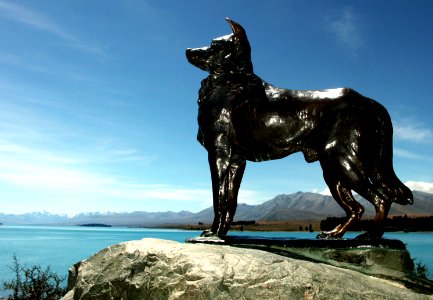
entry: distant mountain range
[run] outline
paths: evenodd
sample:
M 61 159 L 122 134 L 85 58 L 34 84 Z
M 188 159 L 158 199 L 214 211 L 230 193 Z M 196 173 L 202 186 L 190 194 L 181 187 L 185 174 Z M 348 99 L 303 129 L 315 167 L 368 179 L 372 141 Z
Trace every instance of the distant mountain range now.
M 186 211 L 176 212 L 148 212 L 140 211 L 128 213 L 83 213 L 71 217 L 43 212 L 22 214 L 18 215 L 0 213 L 0 223 L 7 225 L 78 225 L 95 223 L 116 226 L 147 227 L 153 227 L 172 224 L 184 224 L 211 223 L 213 219 L 213 208 L 211 207 L 196 213 Z M 294 194 L 283 194 L 276 197 L 259 205 L 238 204 L 235 221 L 259 220 L 266 221 L 305 220 L 321 220 L 331 216 L 344 216 L 344 212 L 332 197 L 314 193 L 299 192 Z M 390 211 L 390 215 L 397 215 L 420 216 L 433 215 L 433 194 L 414 191 L 414 206 L 393 204 Z M 361 197 L 357 196 L 358 201 L 366 208 L 365 216 L 374 216 L 374 207 Z

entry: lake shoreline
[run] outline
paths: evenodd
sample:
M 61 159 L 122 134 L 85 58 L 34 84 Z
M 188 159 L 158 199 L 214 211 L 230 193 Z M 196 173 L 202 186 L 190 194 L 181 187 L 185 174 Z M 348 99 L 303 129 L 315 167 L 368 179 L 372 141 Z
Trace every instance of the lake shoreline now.
M 253 224 L 231 225 L 230 232 L 302 232 L 321 232 L 320 225 L 321 227 L 321 220 L 298 220 L 292 221 L 289 220 L 285 221 L 258 221 Z M 130 226 L 116 226 L 105 224 L 96 224 L 78 224 L 74 225 L 68 224 L 42 224 L 36 225 L 32 224 L 27 225 L 15 224 L 2 224 L 0 227 L 16 226 L 33 227 L 66 227 L 74 228 L 72 227 L 91 228 L 120 228 L 143 229 L 147 228 L 152 229 L 173 229 L 189 231 L 193 230 L 196 231 L 203 231 L 211 228 L 212 224 L 205 224 L 201 223 L 197 224 L 160 224 L 152 226 L 128 225 Z M 433 233 L 433 230 L 420 230 L 404 229 L 392 227 L 385 227 L 385 232 L 406 233 L 416 233 L 418 232 Z M 346 232 L 365 232 L 362 230 L 349 230 Z
M 304 220 L 300 221 L 273 221 L 275 222 L 267 221 L 258 221 L 254 224 L 238 225 L 232 225 L 229 231 L 253 231 L 276 232 L 280 231 L 293 232 L 309 232 L 320 231 L 320 220 Z M 197 230 L 202 231 L 210 228 L 212 224 L 162 224 L 155 228 L 173 229 L 190 230 Z
M 229 231 L 234 232 L 301 232 L 321 232 L 320 227 L 320 221 L 312 221 L 310 222 L 296 222 L 292 223 L 288 222 L 278 223 L 262 223 L 251 225 L 236 225 L 231 227 Z M 211 228 L 211 224 L 199 224 L 201 225 L 193 224 L 166 224 L 150 228 L 172 229 L 205 231 L 204 230 Z M 396 230 L 393 228 L 385 228 L 385 232 L 406 233 L 433 233 L 433 231 L 429 230 Z M 362 231 L 348 230 L 347 232 L 364 232 Z M 310 231 L 310 224 L 312 225 Z M 302 229 L 298 228 L 302 226 Z

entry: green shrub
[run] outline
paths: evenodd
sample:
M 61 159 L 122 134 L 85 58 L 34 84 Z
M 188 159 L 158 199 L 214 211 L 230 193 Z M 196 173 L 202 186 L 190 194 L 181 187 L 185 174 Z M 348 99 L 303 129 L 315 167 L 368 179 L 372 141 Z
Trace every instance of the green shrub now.
M 415 265 L 414 271 L 414 275 L 420 278 L 427 279 L 429 279 L 429 271 L 428 267 L 421 262 L 416 262 Z
M 15 278 L 10 281 L 3 282 L 3 289 L 12 291 L 7 300 L 52 300 L 59 299 L 66 294 L 66 288 L 60 287 L 65 278 L 60 276 L 56 273 L 51 271 L 49 265 L 44 271 L 40 265 L 35 265 L 31 267 L 21 266 L 15 254 L 13 257 L 13 265 L 8 267 L 14 272 Z

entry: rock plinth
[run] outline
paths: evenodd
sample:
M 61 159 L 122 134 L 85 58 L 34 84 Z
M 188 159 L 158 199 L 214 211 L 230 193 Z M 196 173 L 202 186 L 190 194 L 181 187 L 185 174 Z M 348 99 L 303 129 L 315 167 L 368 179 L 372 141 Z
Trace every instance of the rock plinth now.
M 190 243 L 217 244 L 263 250 L 285 256 L 298 259 L 325 263 L 339 267 L 353 270 L 378 277 L 390 279 L 396 281 L 401 281 L 412 286 L 418 280 L 412 276 L 414 269 L 414 264 L 404 243 L 399 240 L 384 239 L 374 240 L 340 239 L 313 239 L 281 238 L 275 238 L 251 236 L 227 236 L 225 240 L 214 237 L 197 237 L 186 240 Z M 433 284 L 426 282 L 433 293 Z
M 70 270 L 68 281 L 69 292 L 63 299 L 221 299 L 431 299 L 431 297 L 413 291 L 396 282 L 375 277 L 325 264 L 295 259 L 260 250 L 239 248 L 223 245 L 193 244 L 185 244 L 172 241 L 153 239 L 144 239 L 119 244 L 106 248 L 88 259 L 74 265 Z

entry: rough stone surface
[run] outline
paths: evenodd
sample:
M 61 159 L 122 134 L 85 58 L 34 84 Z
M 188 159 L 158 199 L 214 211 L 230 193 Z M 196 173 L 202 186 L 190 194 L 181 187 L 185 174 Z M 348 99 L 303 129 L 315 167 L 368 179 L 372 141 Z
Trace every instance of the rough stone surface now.
M 273 299 L 431 299 L 431 296 L 416 293 L 395 282 L 370 276 L 354 271 L 323 264 L 294 259 L 259 250 L 247 249 L 219 245 L 185 244 L 172 241 L 153 239 L 144 239 L 119 244 L 106 248 L 88 259 L 71 267 L 68 283 L 69 293 L 62 299 Z
M 334 249 L 288 248 L 284 249 L 286 252 L 298 254 L 298 258 L 310 258 L 317 261 L 322 262 L 339 267 L 353 270 L 370 275 L 389 278 L 402 279 L 411 274 L 414 268 L 414 264 L 408 251 L 404 250 L 395 250 L 371 247 L 372 248 Z
M 414 264 L 404 243 L 399 240 L 382 239 L 378 240 L 336 239 L 329 240 L 315 239 L 274 238 L 247 236 L 229 236 L 224 240 L 214 237 L 195 237 L 186 240 L 190 243 L 216 244 L 263 250 L 285 256 L 298 259 L 324 263 L 339 267 L 354 270 L 366 274 L 389 279 L 396 281 L 404 282 L 413 286 L 417 284 L 422 291 L 422 284 L 433 294 L 433 282 L 427 282 L 421 283 L 419 279 L 413 277 Z

